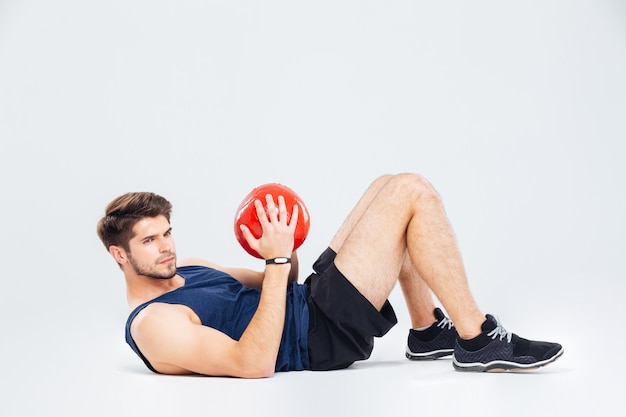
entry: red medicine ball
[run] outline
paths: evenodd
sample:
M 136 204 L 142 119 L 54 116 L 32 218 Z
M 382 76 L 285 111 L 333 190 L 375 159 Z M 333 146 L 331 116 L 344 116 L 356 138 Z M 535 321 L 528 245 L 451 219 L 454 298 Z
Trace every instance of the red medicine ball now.
M 257 240 L 262 234 L 262 228 L 259 221 L 254 204 L 254 201 L 258 199 L 262 202 L 265 209 L 267 210 L 265 196 L 270 193 L 277 204 L 279 194 L 284 197 L 288 216 L 287 220 L 289 223 L 294 204 L 299 204 L 298 224 L 297 222 L 294 238 L 294 251 L 300 247 L 306 238 L 308 234 L 310 226 L 310 219 L 308 211 L 301 198 L 290 188 L 281 184 L 275 183 L 268 183 L 254 188 L 243 200 L 237 209 L 234 222 L 234 230 L 236 238 L 245 251 L 256 258 L 263 259 L 260 255 L 248 245 L 239 226 L 242 224 L 246 225 Z

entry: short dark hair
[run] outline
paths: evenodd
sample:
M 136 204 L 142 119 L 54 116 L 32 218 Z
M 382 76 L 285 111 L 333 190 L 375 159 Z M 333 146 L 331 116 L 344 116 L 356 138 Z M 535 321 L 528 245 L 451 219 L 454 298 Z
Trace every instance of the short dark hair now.
M 106 208 L 104 216 L 98 221 L 97 228 L 97 234 L 107 250 L 112 246 L 121 246 L 124 250 L 129 251 L 129 243 L 133 236 L 133 228 L 136 223 L 143 218 L 154 217 L 161 215 L 165 216 L 169 223 L 172 209 L 172 205 L 168 200 L 161 196 L 151 192 L 131 192 L 120 196 L 110 202 Z

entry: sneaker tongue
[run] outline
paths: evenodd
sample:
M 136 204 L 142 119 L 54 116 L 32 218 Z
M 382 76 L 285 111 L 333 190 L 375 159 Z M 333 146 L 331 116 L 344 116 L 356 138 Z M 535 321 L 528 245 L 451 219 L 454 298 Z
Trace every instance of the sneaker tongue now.
M 445 317 L 445 316 L 441 309 L 439 308 L 435 308 L 434 313 L 435 317 L 437 322 L 441 322 Z
M 494 330 L 497 326 L 497 321 L 493 315 L 487 313 L 486 318 L 486 319 L 483 323 L 481 328 L 483 332 L 487 331 L 488 332 Z

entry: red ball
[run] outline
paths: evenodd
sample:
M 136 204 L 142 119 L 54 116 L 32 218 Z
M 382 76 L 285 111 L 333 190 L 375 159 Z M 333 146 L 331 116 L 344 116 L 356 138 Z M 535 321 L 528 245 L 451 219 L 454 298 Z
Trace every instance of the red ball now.
M 277 204 L 279 194 L 284 197 L 288 216 L 287 220 L 289 223 L 294 204 L 298 204 L 299 208 L 298 221 L 296 227 L 294 238 L 294 251 L 300 247 L 305 240 L 308 234 L 310 226 L 310 219 L 308 211 L 302 200 L 293 190 L 288 187 L 278 183 L 268 183 L 254 188 L 243 200 L 237 209 L 234 221 L 234 230 L 237 240 L 246 252 L 257 258 L 262 259 L 260 255 L 248 245 L 239 226 L 243 224 L 248 227 L 256 239 L 260 238 L 262 234 L 262 228 L 259 221 L 254 203 L 257 199 L 261 201 L 265 209 L 267 209 L 265 196 L 270 193 Z

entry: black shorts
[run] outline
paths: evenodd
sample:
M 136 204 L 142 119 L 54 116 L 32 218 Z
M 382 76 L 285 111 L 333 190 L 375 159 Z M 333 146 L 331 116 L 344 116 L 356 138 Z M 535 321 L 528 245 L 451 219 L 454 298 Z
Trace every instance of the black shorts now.
M 308 277 L 305 282 L 310 288 L 308 300 L 309 314 L 308 347 L 311 370 L 329 370 L 346 368 L 356 361 L 369 358 L 373 349 L 374 337 L 380 337 L 387 333 L 398 321 L 390 302 L 386 301 L 380 312 L 368 301 L 334 265 L 335 252 L 329 248 L 322 253 L 313 266 L 315 272 Z

